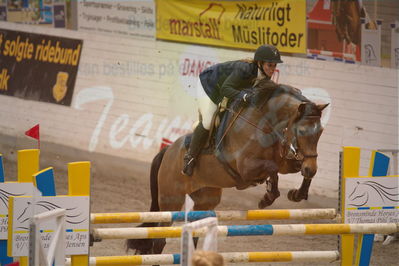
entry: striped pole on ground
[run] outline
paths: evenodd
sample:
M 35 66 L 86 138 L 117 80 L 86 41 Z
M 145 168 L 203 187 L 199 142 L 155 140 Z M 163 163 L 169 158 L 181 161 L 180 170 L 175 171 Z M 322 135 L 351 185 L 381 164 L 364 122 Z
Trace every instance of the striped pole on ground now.
M 339 260 L 339 251 L 295 251 L 293 252 L 283 251 L 281 252 L 239 252 L 219 253 L 223 256 L 226 263 L 238 263 L 261 262 L 331 262 Z M 121 265 L 119 266 L 136 265 L 170 264 L 180 264 L 180 254 L 165 254 L 163 255 L 140 255 L 128 256 L 90 257 L 90 266 Z M 70 261 L 68 259 L 65 265 L 70 265 Z
M 305 209 L 259 210 L 237 211 L 193 211 L 188 213 L 188 221 L 194 221 L 209 217 L 217 217 L 219 221 L 248 220 L 268 220 L 291 219 L 333 219 L 337 217 L 337 213 L 335 209 L 331 208 L 327 209 Z M 92 224 L 126 223 L 160 222 L 165 222 L 184 221 L 185 213 L 180 211 L 178 212 L 136 212 L 114 213 L 93 213 L 90 215 Z
M 399 232 L 399 223 L 391 223 L 373 224 L 295 224 L 273 225 L 240 225 L 218 226 L 218 236 L 238 236 L 261 235 L 320 235 L 343 234 L 368 234 L 372 233 L 389 234 Z M 176 238 L 181 237 L 182 227 L 138 227 L 134 228 L 96 228 L 91 231 L 95 241 L 100 241 L 103 239 L 132 239 L 165 238 Z M 193 232 L 193 236 L 203 236 L 206 234 L 206 230 L 200 229 Z

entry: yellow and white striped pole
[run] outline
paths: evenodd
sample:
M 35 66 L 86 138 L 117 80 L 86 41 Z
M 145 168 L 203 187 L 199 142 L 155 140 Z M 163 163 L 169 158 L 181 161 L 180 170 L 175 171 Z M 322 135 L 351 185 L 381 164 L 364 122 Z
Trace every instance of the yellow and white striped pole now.
M 262 262 L 316 262 L 320 263 L 325 262 L 331 262 L 339 260 L 339 251 L 283 251 L 281 252 L 238 252 L 220 253 L 223 257 L 226 263 L 239 263 Z M 105 266 L 116 265 L 120 266 L 137 265 L 169 264 L 180 264 L 180 254 L 166 254 L 162 255 L 140 255 L 128 256 L 90 257 L 90 266 Z M 66 265 L 70 265 L 70 260 L 67 260 Z

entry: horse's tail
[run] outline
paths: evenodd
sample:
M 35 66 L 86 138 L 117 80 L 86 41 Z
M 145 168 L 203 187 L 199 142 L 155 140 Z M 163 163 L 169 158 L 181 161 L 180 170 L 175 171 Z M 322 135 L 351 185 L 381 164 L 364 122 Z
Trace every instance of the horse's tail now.
M 150 179 L 151 199 L 152 199 L 151 204 L 150 211 L 159 211 L 160 209 L 158 199 L 158 174 L 160 166 L 162 162 L 162 160 L 167 149 L 167 147 L 165 147 L 156 155 L 152 161 L 151 166 L 150 175 Z
M 151 163 L 150 176 L 151 205 L 150 211 L 160 211 L 158 199 L 158 174 L 160 166 L 161 166 L 162 160 L 167 149 L 167 147 L 161 150 L 154 158 Z M 154 253 L 157 254 L 161 253 L 162 249 L 164 245 L 160 248 L 160 252 L 157 247 L 163 244 L 156 240 L 149 239 L 128 239 L 126 242 L 126 253 L 130 249 L 136 250 L 136 254 L 150 254 Z M 159 226 L 159 223 L 142 223 L 136 227 L 155 227 Z

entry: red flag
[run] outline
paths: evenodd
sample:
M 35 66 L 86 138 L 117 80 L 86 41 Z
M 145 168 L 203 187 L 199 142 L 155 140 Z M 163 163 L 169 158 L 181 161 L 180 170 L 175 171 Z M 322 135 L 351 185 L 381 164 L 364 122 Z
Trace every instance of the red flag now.
M 30 129 L 25 132 L 25 136 L 26 135 L 33 138 L 38 140 L 38 146 L 40 150 L 40 141 L 39 124 L 38 124 L 36 125 Z
M 161 150 L 166 147 L 171 145 L 173 142 L 166 138 L 162 138 L 161 147 L 160 145 L 160 150 Z
M 25 136 L 26 135 L 35 139 L 40 140 L 39 128 L 39 124 L 36 125 L 30 129 L 25 132 Z

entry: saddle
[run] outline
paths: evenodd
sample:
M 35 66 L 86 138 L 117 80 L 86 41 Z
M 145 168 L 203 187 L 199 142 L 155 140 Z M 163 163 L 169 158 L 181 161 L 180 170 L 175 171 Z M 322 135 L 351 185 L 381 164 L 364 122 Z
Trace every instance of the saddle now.
M 231 116 L 231 112 L 226 112 L 227 102 L 227 98 L 225 98 L 220 105 L 219 103 L 217 110 L 214 114 L 212 120 L 210 131 L 207 142 L 204 148 L 202 149 L 201 154 L 214 154 L 216 151 L 216 146 L 221 140 L 227 126 L 229 119 Z M 192 137 L 192 133 L 185 136 L 184 145 L 187 150 L 190 145 Z M 223 145 L 219 145 L 219 150 Z M 233 109 L 233 106 L 229 107 Z

